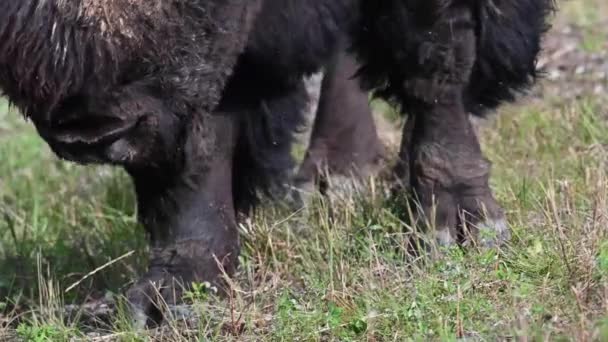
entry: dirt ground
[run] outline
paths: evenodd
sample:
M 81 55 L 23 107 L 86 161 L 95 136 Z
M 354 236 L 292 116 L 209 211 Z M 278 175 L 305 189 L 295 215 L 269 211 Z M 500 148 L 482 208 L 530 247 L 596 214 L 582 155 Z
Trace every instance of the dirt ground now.
M 592 29 L 569 23 L 562 23 L 555 27 L 545 41 L 543 54 L 537 63 L 544 71 L 544 79 L 534 92 L 537 97 L 552 98 L 556 97 L 563 101 L 567 101 L 587 94 L 605 94 L 608 90 L 608 20 L 598 24 Z

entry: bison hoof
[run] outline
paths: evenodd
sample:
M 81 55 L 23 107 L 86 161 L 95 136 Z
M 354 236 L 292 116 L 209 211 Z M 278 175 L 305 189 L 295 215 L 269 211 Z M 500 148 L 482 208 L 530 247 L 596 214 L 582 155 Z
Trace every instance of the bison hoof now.
M 504 212 L 492 195 L 490 189 L 486 186 L 479 191 L 473 192 L 477 195 L 458 196 L 456 204 L 459 210 L 459 231 L 462 232 L 465 243 L 473 241 L 476 246 L 484 248 L 497 248 L 502 246 L 510 240 L 510 230 Z
M 184 303 L 188 293 L 192 293 L 195 285 L 200 289 L 203 284 L 207 292 L 216 293 L 223 288 L 222 275 L 232 273 L 236 265 L 236 257 L 226 256 L 221 263 L 218 258 L 214 257 L 212 252 L 202 247 L 201 243 L 191 242 L 180 243 L 167 248 L 153 249 L 149 269 L 127 292 L 126 296 L 129 303 L 134 324 L 137 329 L 142 329 L 160 324 L 174 308 Z
M 292 185 L 288 186 L 288 191 L 284 199 L 284 202 L 289 209 L 293 211 L 302 211 L 309 207 L 313 197 L 316 193 L 316 187 L 313 181 L 301 182 L 294 181 Z
M 478 246 L 484 248 L 496 248 L 500 247 L 510 240 L 511 234 L 503 211 L 491 194 L 489 188 L 482 191 L 474 191 L 475 196 L 464 195 L 452 192 L 435 190 L 432 194 L 423 194 L 422 198 L 432 198 L 437 200 L 431 205 L 416 205 L 419 209 L 414 222 L 418 224 L 424 223 L 433 232 L 436 243 L 440 246 L 451 246 L 457 244 Z
M 503 245 L 511 239 L 511 233 L 506 220 L 504 217 L 496 219 L 486 220 L 482 222 L 477 225 L 478 229 L 479 240 L 479 244 L 483 247 L 488 248 L 494 248 L 499 247 Z

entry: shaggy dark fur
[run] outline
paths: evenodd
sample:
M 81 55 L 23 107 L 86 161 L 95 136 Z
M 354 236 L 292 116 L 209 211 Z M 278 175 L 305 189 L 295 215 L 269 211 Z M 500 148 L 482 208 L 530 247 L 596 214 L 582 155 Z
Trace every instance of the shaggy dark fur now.
M 248 212 L 261 194 L 272 194 L 283 184 L 292 164 L 288 154 L 294 133 L 301 123 L 306 99 L 302 78 L 333 62 L 345 37 L 362 64 L 359 74 L 367 88 L 402 105 L 412 116 L 411 132 L 405 132 L 401 159 L 409 161 L 410 175 L 402 177 L 422 199 L 424 215 L 430 213 L 430 198 L 439 197 L 439 220 L 450 242 L 462 210 L 476 219 L 484 203 L 497 218 L 503 217 L 486 184 L 489 171 L 465 112 L 480 114 L 487 108 L 493 108 L 529 85 L 536 74 L 534 64 L 552 0 L 148 0 L 25 0 L 0 2 L 0 89 L 31 119 L 44 139 L 60 157 L 83 163 L 111 163 L 125 167 L 135 183 L 141 220 L 150 235 L 152 247 L 149 270 L 128 294 L 139 313 L 151 314 L 151 285 L 161 285 L 161 296 L 170 301 L 177 291 L 172 281 L 218 281 L 221 271 L 234 272 L 239 248 L 235 217 L 237 210 Z
M 244 7 L 254 7 L 255 1 L 250 1 L 251 5 L 243 5 L 241 1 L 134 1 L 130 0 L 98 1 L 89 0 L 47 1 L 26 1 L 5 1 L 0 4 L 1 21 L 0 26 L 0 64 L 2 68 L 2 85 L 10 99 L 38 124 L 44 124 L 53 120 L 52 116 L 60 103 L 75 96 L 92 96 L 115 89 L 119 85 L 126 85 L 131 82 L 148 80 L 149 86 L 172 92 L 182 100 L 202 105 L 211 110 L 218 102 L 226 79 L 230 74 L 239 53 L 243 50 L 251 24 Z
M 391 99 L 407 108 L 419 97 L 423 97 L 426 90 L 419 87 L 418 80 L 434 75 L 432 83 L 440 87 L 458 80 L 460 75 L 454 74 L 455 51 L 448 45 L 440 40 L 437 25 L 444 20 L 452 20 L 451 27 L 470 27 L 474 30 L 476 39 L 476 54 L 465 97 L 467 110 L 477 115 L 481 115 L 505 101 L 513 101 L 517 93 L 523 91 L 532 84 L 537 75 L 536 61 L 540 48 L 542 34 L 548 29 L 547 18 L 554 8 L 553 0 L 386 0 L 386 1 L 361 1 L 362 22 L 355 27 L 355 50 L 364 62 L 361 73 L 367 88 L 376 92 L 380 96 Z M 469 8 L 472 15 L 471 19 L 449 19 L 450 11 L 457 8 Z

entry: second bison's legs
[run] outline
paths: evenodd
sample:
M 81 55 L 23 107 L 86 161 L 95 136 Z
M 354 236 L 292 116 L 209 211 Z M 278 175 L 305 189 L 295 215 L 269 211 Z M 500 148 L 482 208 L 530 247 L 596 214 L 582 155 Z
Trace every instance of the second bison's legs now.
M 357 70 L 357 65 L 353 57 L 343 52 L 337 54 L 327 69 L 322 84 L 318 107 L 307 152 L 294 181 L 296 187 L 311 189 L 325 174 L 349 176 L 354 175 L 364 175 L 376 166 L 383 153 L 383 149 L 377 133 L 369 104 L 367 93 L 360 88 L 359 83 L 354 77 Z

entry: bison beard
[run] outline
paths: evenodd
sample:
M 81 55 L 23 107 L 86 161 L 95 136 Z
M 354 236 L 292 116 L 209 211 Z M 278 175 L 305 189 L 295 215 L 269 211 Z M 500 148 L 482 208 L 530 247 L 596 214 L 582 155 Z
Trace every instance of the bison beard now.
M 553 0 L 308 0 L 148 0 L 3 1 L 0 5 L 0 87 L 31 121 L 58 156 L 81 163 L 110 163 L 123 166 L 133 177 L 141 220 L 150 237 L 152 247 L 148 271 L 127 295 L 142 317 L 152 314 L 155 286 L 166 301 L 178 300 L 180 287 L 173 282 L 208 281 L 218 283 L 221 273 L 235 271 L 239 249 L 235 212 L 249 212 L 259 196 L 283 185 L 292 165 L 289 153 L 293 134 L 301 124 L 306 97 L 302 77 L 331 64 L 309 152 L 300 174 L 303 179 L 314 178 L 321 159 L 341 173 L 350 165 L 359 166 L 372 162 L 380 153 L 369 109 L 350 76 L 357 69 L 350 56 L 339 54 L 346 42 L 362 64 L 359 72 L 364 88 L 396 103 L 410 114 L 396 173 L 405 191 L 412 187 L 422 205 L 421 215 L 429 216 L 436 204 L 437 239 L 444 244 L 463 240 L 464 223 L 490 230 L 496 236 L 485 243 L 499 242 L 508 236 L 502 212 L 488 188 L 489 164 L 483 157 L 466 113 L 480 115 L 529 86 L 536 75 L 535 60 Z M 354 143 L 343 156 L 344 140 Z M 362 135 L 368 138 L 369 144 L 359 144 Z

